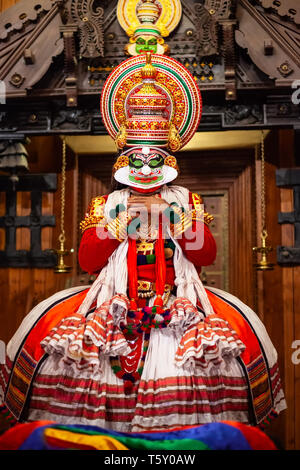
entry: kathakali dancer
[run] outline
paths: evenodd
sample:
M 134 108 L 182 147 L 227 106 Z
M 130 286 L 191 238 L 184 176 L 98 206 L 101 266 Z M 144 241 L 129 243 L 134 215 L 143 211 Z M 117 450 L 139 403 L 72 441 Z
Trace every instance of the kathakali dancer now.
M 26 316 L 7 348 L 7 362 L 1 370 L 4 406 L 18 421 L 51 420 L 61 423 L 89 424 L 124 432 L 171 430 L 177 428 L 227 420 L 262 425 L 286 407 L 277 364 L 277 354 L 264 326 L 256 314 L 236 297 L 219 289 L 204 287 L 199 277 L 200 267 L 212 264 L 216 255 L 216 245 L 209 228 L 212 216 L 205 212 L 200 196 L 172 183 L 178 175 L 177 161 L 173 154 L 184 146 L 197 131 L 202 109 L 201 96 L 195 80 L 182 64 L 167 56 L 148 52 L 128 59 L 113 70 L 104 86 L 101 99 L 101 113 L 108 132 L 117 143 L 119 154 L 113 168 L 114 178 L 121 188 L 92 200 L 81 226 L 83 234 L 79 250 L 79 261 L 83 270 L 98 275 L 92 287 L 78 287 L 59 292 L 38 305 Z M 164 3 L 145 1 L 145 6 Z

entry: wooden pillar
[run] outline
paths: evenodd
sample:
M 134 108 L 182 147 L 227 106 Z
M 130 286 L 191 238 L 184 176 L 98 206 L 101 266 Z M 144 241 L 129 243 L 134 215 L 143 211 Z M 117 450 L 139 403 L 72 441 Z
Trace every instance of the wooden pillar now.
M 291 360 L 293 340 L 296 339 L 295 322 L 297 317 L 295 313 L 295 297 L 296 293 L 295 268 L 282 267 L 277 264 L 276 247 L 280 245 L 293 245 L 293 227 L 286 225 L 280 226 L 278 222 L 278 213 L 293 210 L 292 190 L 280 189 L 276 186 L 276 168 L 295 166 L 294 151 L 294 134 L 292 130 L 279 130 L 271 132 L 265 143 L 266 157 L 265 179 L 266 193 L 266 223 L 268 234 L 267 244 L 272 246 L 273 250 L 269 257 L 269 261 L 274 264 L 274 270 L 257 273 L 258 284 L 258 312 L 265 326 L 278 353 L 278 360 L 288 408 L 279 418 L 272 423 L 267 432 L 286 449 L 294 449 L 296 445 L 295 436 L 297 432 L 295 424 L 297 419 L 296 412 L 296 377 L 297 367 L 293 365 Z M 261 168 L 261 163 L 258 159 L 256 163 L 256 187 L 259 195 L 261 186 L 260 174 Z M 260 243 L 260 201 L 257 200 L 257 243 Z M 300 330 L 298 334 L 300 340 Z

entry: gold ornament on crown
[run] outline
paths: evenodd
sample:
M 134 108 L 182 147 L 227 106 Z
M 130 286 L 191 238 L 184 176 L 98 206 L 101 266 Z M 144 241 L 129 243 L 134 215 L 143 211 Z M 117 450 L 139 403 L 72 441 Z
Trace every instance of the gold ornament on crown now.
M 113 171 L 115 172 L 120 169 L 129 165 L 129 160 L 127 156 L 125 155 L 120 155 L 117 160 L 113 167 Z
M 165 142 L 163 146 L 167 147 L 173 152 L 179 151 L 182 146 L 181 138 L 175 123 L 177 116 L 176 112 L 172 116 L 168 116 L 167 106 L 172 102 L 175 110 L 178 108 L 176 99 L 182 96 L 174 90 L 172 94 L 164 88 L 165 92 L 162 92 L 162 85 L 156 80 L 159 74 L 156 68 L 152 63 L 152 54 L 147 51 L 146 58 L 146 64 L 141 68 L 140 75 L 142 80 L 141 87 L 137 88 L 133 82 L 131 92 L 129 87 L 127 93 L 128 112 L 126 118 L 126 111 L 123 113 L 124 117 L 115 140 L 117 146 L 121 151 L 126 146 L 134 146 L 136 141 L 142 136 L 149 140 L 154 140 L 159 134 L 159 140 Z M 125 107 L 125 101 L 117 96 L 117 102 L 120 102 L 120 108 L 122 112 L 121 103 Z M 172 91 L 172 82 L 170 85 Z
M 165 165 L 175 169 L 179 172 L 179 169 L 176 158 L 174 156 L 170 155 L 165 158 L 164 163 Z

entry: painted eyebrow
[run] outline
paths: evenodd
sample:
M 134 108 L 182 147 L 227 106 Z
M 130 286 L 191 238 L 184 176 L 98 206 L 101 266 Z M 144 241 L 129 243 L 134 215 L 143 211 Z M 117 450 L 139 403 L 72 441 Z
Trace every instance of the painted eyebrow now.
M 151 154 L 153 155 L 149 155 L 147 158 L 147 163 L 154 158 L 158 158 L 162 157 L 163 159 L 162 155 L 158 154 Z
M 135 155 L 135 158 L 137 158 L 143 161 L 145 160 L 145 157 L 143 155 L 137 154 L 133 154 L 129 156 L 132 157 L 132 155 Z

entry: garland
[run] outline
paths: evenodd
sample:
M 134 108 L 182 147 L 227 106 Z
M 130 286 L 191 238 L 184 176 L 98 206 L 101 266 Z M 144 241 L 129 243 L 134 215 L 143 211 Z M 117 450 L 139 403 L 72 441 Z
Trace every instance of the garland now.
M 136 310 L 129 310 L 127 316 L 127 323 L 121 323 L 120 328 L 126 337 L 132 350 L 130 354 L 126 356 L 116 357 L 110 357 L 111 366 L 116 376 L 124 381 L 124 385 L 125 391 L 130 392 L 135 383 L 140 380 L 143 371 L 150 338 L 150 330 L 166 328 L 171 320 L 170 310 L 155 305 L 151 307 L 147 306 Z M 160 315 L 161 319 L 157 319 L 156 315 Z

